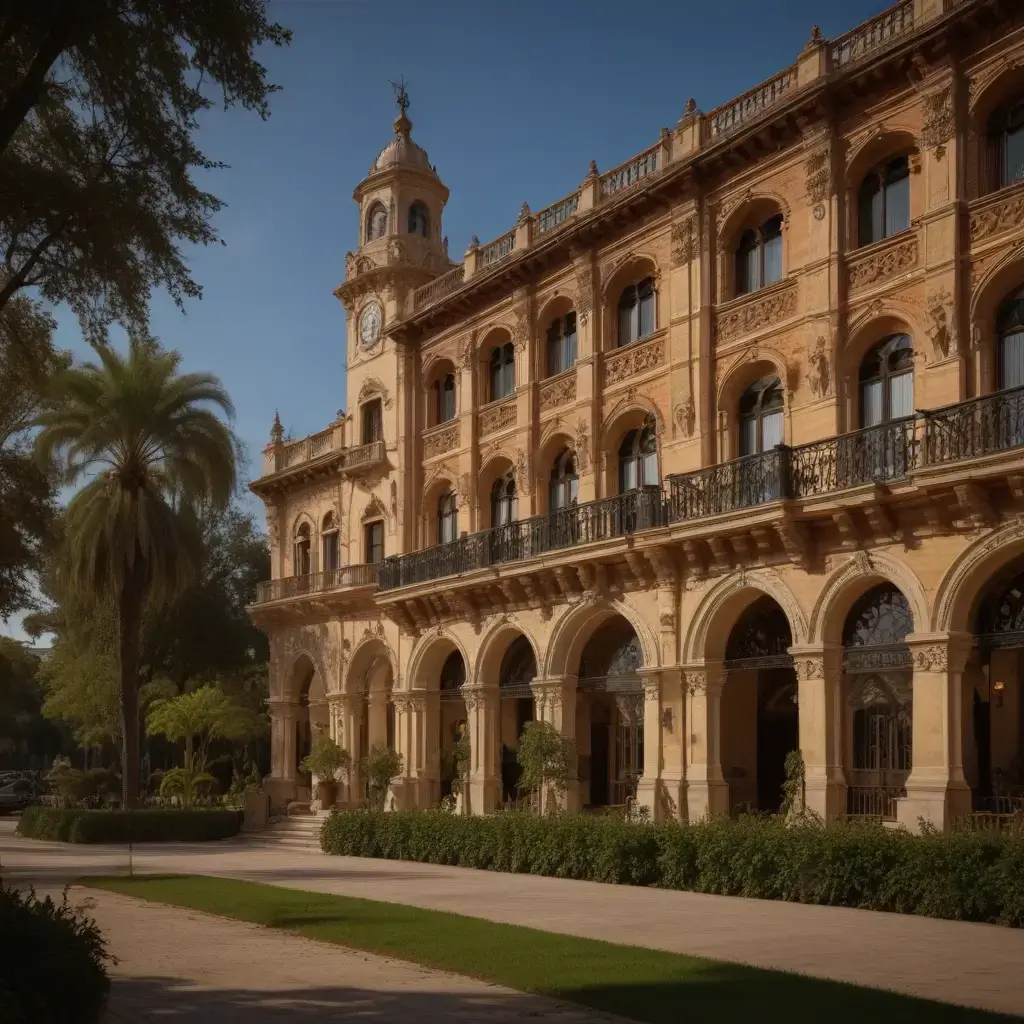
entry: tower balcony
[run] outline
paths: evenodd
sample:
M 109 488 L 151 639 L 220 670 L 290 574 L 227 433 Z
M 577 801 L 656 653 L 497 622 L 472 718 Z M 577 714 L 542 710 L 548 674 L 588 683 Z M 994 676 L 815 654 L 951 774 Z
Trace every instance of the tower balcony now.
M 370 473 L 387 465 L 386 445 L 382 439 L 355 446 L 345 444 L 343 423 L 339 423 L 327 429 L 292 442 L 275 441 L 264 450 L 264 474 L 250 484 L 250 489 L 261 497 L 313 478 L 335 474 L 348 477 L 354 477 Z
M 256 598 L 248 610 L 258 625 L 275 621 L 304 620 L 363 610 L 368 614 L 373 611 L 373 596 L 378 584 L 379 563 L 349 565 L 331 570 L 269 580 L 258 584 Z

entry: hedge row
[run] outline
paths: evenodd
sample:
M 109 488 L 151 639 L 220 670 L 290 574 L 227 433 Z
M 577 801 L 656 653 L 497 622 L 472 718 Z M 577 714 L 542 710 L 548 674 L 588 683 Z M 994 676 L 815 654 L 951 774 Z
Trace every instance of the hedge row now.
M 28 838 L 76 843 L 125 843 L 130 840 L 135 843 L 181 841 L 195 842 L 228 838 L 238 834 L 242 823 L 242 811 L 227 809 L 142 809 L 130 813 L 117 810 L 63 809 L 32 805 L 23 812 L 18 823 L 18 833 Z
M 543 818 L 516 811 L 472 818 L 427 811 L 386 813 L 334 812 L 320 831 L 321 846 L 326 853 L 392 859 L 717 894 L 917 914 L 934 917 L 1024 926 L 1024 840 L 998 834 L 930 832 L 920 835 L 869 824 L 787 825 L 778 818 L 751 817 L 686 825 L 647 825 L 582 815 Z
M 34 893 L 0 888 L 0 1006 L 0 1020 L 7 1024 L 96 1024 L 103 1014 L 110 985 L 104 962 L 109 959 L 104 942 L 94 922 L 68 903 L 66 891 L 63 901 L 58 902 L 49 897 L 39 901 Z

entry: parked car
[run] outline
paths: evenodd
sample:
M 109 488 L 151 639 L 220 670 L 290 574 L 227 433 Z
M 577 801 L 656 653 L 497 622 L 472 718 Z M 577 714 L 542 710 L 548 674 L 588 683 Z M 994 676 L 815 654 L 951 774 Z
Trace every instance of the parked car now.
M 0 813 L 20 812 L 29 806 L 39 802 L 36 788 L 32 781 L 23 777 L 19 777 L 12 780 L 0 780 Z

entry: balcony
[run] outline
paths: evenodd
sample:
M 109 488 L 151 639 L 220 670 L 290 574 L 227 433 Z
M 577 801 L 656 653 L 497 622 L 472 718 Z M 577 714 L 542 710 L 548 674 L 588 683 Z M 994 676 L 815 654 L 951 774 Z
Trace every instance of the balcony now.
M 326 594 L 347 588 L 376 587 L 380 564 L 356 564 L 322 572 L 279 578 L 258 584 L 255 606 L 295 598 Z
M 809 518 L 820 499 L 867 487 L 895 484 L 932 471 L 1024 447 L 1024 388 L 1017 388 L 870 428 L 795 447 L 780 445 L 773 450 L 688 473 L 668 476 L 664 490 L 655 487 L 602 499 L 465 536 L 453 542 L 404 555 L 388 557 L 381 565 L 379 593 L 539 558 L 571 548 L 683 524 L 704 524 L 715 559 L 725 568 L 733 558 L 712 518 L 782 502 Z M 768 553 L 769 540 L 760 521 L 746 517 L 744 527 L 754 532 L 759 552 Z M 795 558 L 804 542 L 787 527 L 781 530 L 783 547 Z M 736 537 L 731 546 L 740 555 L 747 545 Z M 874 521 L 885 524 L 884 510 Z

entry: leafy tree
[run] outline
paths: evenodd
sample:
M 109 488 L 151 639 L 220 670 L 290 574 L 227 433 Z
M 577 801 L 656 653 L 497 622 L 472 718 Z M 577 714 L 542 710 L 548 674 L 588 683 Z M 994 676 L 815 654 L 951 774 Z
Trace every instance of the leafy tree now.
M 42 717 L 43 690 L 38 677 L 41 661 L 39 656 L 11 638 L 0 637 L 0 765 L 15 768 L 41 767 L 45 758 L 59 753 L 63 745 L 63 738 L 56 728 Z
M 215 3 L 147 0 L 8 0 L 0 10 L 0 193 L 0 249 L 6 255 L 0 274 L 0 308 L 24 287 L 35 285 L 48 300 L 68 302 L 90 339 L 98 342 L 113 319 L 135 329 L 145 326 L 151 289 L 165 287 L 178 304 L 201 291 L 189 274 L 178 243 L 211 244 L 219 239 L 210 219 L 222 207 L 218 199 L 195 186 L 193 173 L 223 166 L 207 158 L 194 142 L 200 116 L 219 101 L 268 115 L 268 98 L 275 90 L 254 53 L 259 45 L 287 45 L 291 33 L 267 18 L 267 0 L 219 0 Z
M 362 763 L 362 770 L 367 786 L 369 807 L 373 810 L 380 811 L 384 809 L 388 792 L 392 782 L 403 770 L 404 760 L 401 754 L 389 747 L 374 744 Z
M 567 792 L 570 781 L 577 776 L 577 753 L 574 741 L 562 735 L 551 723 L 534 721 L 526 724 L 517 749 L 517 760 L 521 767 L 520 786 L 537 794 L 539 803 L 538 810 L 542 813 L 556 809 L 558 805 L 556 797 Z
M 161 350 L 155 343 L 132 339 L 127 357 L 106 346 L 99 349 L 101 364 L 90 363 L 58 373 L 39 423 L 36 450 L 41 464 L 59 464 L 66 484 L 86 482 L 68 504 L 64 519 L 64 548 L 61 564 L 69 590 L 115 604 L 117 613 L 119 703 L 121 708 L 123 804 L 133 807 L 139 792 L 139 657 L 143 610 L 147 597 L 157 603 L 178 591 L 192 579 L 201 556 L 202 536 L 194 509 L 204 504 L 226 508 L 236 485 L 235 443 L 231 432 L 214 410 L 233 414 L 231 402 L 218 379 L 206 374 L 179 374 L 180 354 Z

